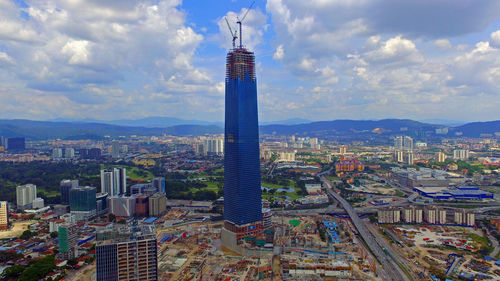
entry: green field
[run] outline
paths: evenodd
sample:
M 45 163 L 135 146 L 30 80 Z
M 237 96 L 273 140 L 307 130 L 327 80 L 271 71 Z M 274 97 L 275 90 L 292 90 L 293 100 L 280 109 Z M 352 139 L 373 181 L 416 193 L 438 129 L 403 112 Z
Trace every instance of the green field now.
M 262 181 L 261 185 L 267 188 L 269 188 L 277 190 L 277 189 L 290 187 L 294 188 L 294 192 L 288 192 L 283 195 L 285 195 L 290 197 L 289 200 L 295 200 L 302 197 L 302 196 L 297 194 L 298 187 L 296 186 L 294 181 L 289 181 L 289 185 L 282 185 L 274 184 Z M 282 199 L 281 195 L 278 191 L 273 194 L 263 191 L 262 194 L 262 198 L 265 199 L 269 200 L 274 199 Z
M 127 176 L 130 179 L 141 179 L 147 181 L 151 181 L 154 177 L 154 176 L 150 171 L 136 167 L 123 165 L 109 165 L 101 164 L 101 169 L 109 169 L 117 167 L 122 167 L 126 168 Z

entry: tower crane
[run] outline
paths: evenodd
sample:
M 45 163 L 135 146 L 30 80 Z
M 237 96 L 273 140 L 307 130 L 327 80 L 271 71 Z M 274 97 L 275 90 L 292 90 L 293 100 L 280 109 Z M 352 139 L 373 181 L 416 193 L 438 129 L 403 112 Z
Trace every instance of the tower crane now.
M 255 4 L 255 2 L 254 0 L 247 10 L 245 14 L 242 18 L 241 21 L 237 16 L 237 23 L 239 26 L 240 35 L 239 37 L 240 41 L 239 48 L 242 48 L 242 23 L 244 19 L 245 19 L 253 5 Z
M 227 25 L 232 36 L 232 43 L 233 49 L 236 47 L 235 44 L 236 39 L 238 38 L 237 31 L 236 29 L 233 33 L 233 31 L 226 17 L 225 16 L 225 20 L 227 24 Z

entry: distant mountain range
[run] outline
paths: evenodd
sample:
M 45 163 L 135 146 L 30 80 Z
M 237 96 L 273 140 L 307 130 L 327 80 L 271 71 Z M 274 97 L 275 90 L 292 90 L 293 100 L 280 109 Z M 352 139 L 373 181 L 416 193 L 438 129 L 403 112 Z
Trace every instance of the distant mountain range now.
M 106 124 L 101 121 L 91 122 L 91 120 L 65 121 L 35 121 L 18 119 L 10 120 L 0 120 L 0 136 L 12 137 L 17 136 L 24 136 L 29 139 L 100 139 L 106 136 L 114 137 L 136 135 L 146 136 L 167 134 L 181 136 L 193 136 L 209 134 L 223 134 L 223 125 L 218 123 L 205 122 L 205 124 L 177 124 L 188 120 L 164 117 L 152 117 L 136 120 L 124 120 L 110 121 L 118 124 Z M 281 121 L 281 124 L 261 124 L 260 129 L 261 134 L 323 136 L 347 136 L 351 135 L 361 137 L 394 134 L 407 134 L 411 135 L 434 134 L 436 129 L 448 128 L 448 133 L 439 135 L 445 137 L 461 136 L 476 137 L 486 134 L 493 136 L 496 132 L 500 132 L 500 121 L 474 122 L 454 127 L 448 126 L 431 124 L 405 119 L 365 120 L 341 120 L 310 122 L 304 119 L 290 119 Z M 163 125 L 164 124 L 176 124 L 178 125 Z
M 53 122 L 59 122 L 82 123 L 96 123 L 113 125 L 124 126 L 140 127 L 153 128 L 163 128 L 181 125 L 197 125 L 210 126 L 212 125 L 221 127 L 225 126 L 223 122 L 213 122 L 197 120 L 191 120 L 183 119 L 172 117 L 145 117 L 147 118 L 135 119 L 109 120 L 87 119 L 79 119 L 59 118 L 46 121 Z M 260 122 L 261 125 L 277 124 L 290 125 L 309 123 L 313 121 L 307 120 L 308 119 L 294 118 L 291 119 L 282 120 L 276 121 L 265 122 Z

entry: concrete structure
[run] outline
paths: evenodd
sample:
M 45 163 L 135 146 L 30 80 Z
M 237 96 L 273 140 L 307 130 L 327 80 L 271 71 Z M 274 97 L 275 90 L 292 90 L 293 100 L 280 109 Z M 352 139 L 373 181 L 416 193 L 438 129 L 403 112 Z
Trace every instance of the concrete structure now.
M 160 216 L 164 213 L 166 212 L 166 205 L 167 199 L 164 193 L 156 193 L 149 197 L 149 215 L 152 216 Z
M 446 158 L 446 155 L 442 152 L 437 152 L 435 158 L 436 161 L 440 163 L 445 162 Z
M 224 153 L 224 139 L 220 138 L 211 138 L 203 141 L 203 151 L 205 155 L 223 155 Z
M 392 176 L 400 185 L 408 187 L 431 186 L 449 186 L 449 181 L 446 177 L 446 173 L 445 171 L 429 169 L 430 168 L 420 168 L 419 170 L 412 168 L 403 169 L 399 168 L 392 168 Z
M 458 225 L 473 226 L 475 226 L 475 215 L 472 211 L 468 211 L 460 209 L 454 211 L 454 223 Z
M 422 223 L 423 221 L 423 210 L 419 208 L 412 206 L 412 207 L 405 209 L 402 210 L 403 216 L 403 221 L 407 223 Z
M 267 208 L 263 208 L 262 211 L 263 217 L 262 221 L 263 229 L 271 229 L 273 228 L 272 219 L 272 213 L 271 209 Z
M 85 186 L 87 187 L 78 187 L 70 189 L 70 206 L 71 214 L 74 215 L 77 221 L 87 221 L 92 218 L 96 216 L 96 187 Z
M 148 217 L 149 215 L 149 196 L 147 195 L 141 195 L 136 197 L 135 208 L 135 215 L 138 217 Z
M 69 205 L 70 199 L 70 191 L 71 189 L 79 186 L 79 181 L 77 180 L 69 180 L 65 179 L 60 182 L 61 196 L 61 204 Z
M 34 199 L 32 204 L 32 208 L 35 209 L 39 209 L 44 208 L 44 199 L 39 197 L 38 197 Z
M 156 192 L 160 192 L 165 193 L 166 191 L 166 185 L 165 178 L 163 177 L 155 177 L 152 182 L 152 186 L 155 188 Z
M 108 194 L 106 193 L 97 193 L 96 196 L 96 211 L 97 215 L 103 215 L 108 213 L 109 209 L 108 198 Z
M 8 214 L 8 202 L 6 201 L 0 201 L 0 230 L 3 230 L 8 229 L 9 225 Z
M 96 263 L 97 281 L 134 280 L 157 281 L 158 277 L 157 242 L 154 226 L 150 225 L 142 225 L 131 227 L 122 227 L 115 230 L 97 233 L 96 252 Z
M 117 141 L 113 141 L 111 144 L 111 155 L 113 159 L 117 159 L 120 158 L 120 147 L 118 142 Z
M 377 211 L 378 223 L 397 223 L 401 222 L 401 212 L 399 209 L 391 208 L 389 209 L 382 209 Z
M 461 149 L 455 149 L 457 150 L 453 150 L 453 159 L 458 160 L 465 160 L 469 159 L 469 150 Z
M 225 181 L 224 196 L 224 227 L 221 233 L 222 245 L 234 251 L 239 251 L 239 245 L 244 237 L 254 237 L 262 233 L 263 228 L 262 224 L 261 183 L 259 155 L 259 137 L 257 99 L 257 90 L 255 70 L 255 58 L 253 53 L 240 46 L 231 50 L 227 55 L 226 68 L 225 101 L 224 176 Z
M 59 252 L 57 255 L 58 259 L 71 259 L 76 257 L 77 237 L 77 228 L 76 224 L 69 223 L 67 224 L 58 225 L 57 229 L 58 235 L 58 246 Z
M 113 196 L 109 198 L 109 211 L 116 216 L 121 217 L 131 217 L 135 215 L 135 206 L 136 200 L 135 196 L 128 197 L 124 196 Z
M 17 208 L 22 210 L 29 209 L 33 207 L 33 202 L 37 196 L 37 192 L 36 185 L 31 184 L 27 184 L 25 185 L 17 186 L 16 189 L 16 198 Z
M 52 151 L 52 158 L 55 159 L 59 159 L 63 158 L 63 149 L 61 148 L 54 148 Z
M 65 148 L 64 151 L 64 158 L 65 158 L 69 159 L 74 158 L 75 154 L 75 152 L 73 148 Z

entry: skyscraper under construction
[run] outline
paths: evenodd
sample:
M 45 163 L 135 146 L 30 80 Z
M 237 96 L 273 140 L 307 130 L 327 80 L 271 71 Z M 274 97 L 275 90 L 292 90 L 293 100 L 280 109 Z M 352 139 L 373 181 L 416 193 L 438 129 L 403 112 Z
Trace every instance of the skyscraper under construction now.
M 222 240 L 223 246 L 234 249 L 243 238 L 257 235 L 262 232 L 262 214 L 259 146 L 257 99 L 257 90 L 255 70 L 255 54 L 244 48 L 240 45 L 234 48 L 227 54 L 225 88 L 225 115 L 224 164 L 225 168 L 224 173 L 225 178 L 224 195 L 224 228 L 222 234 Z

